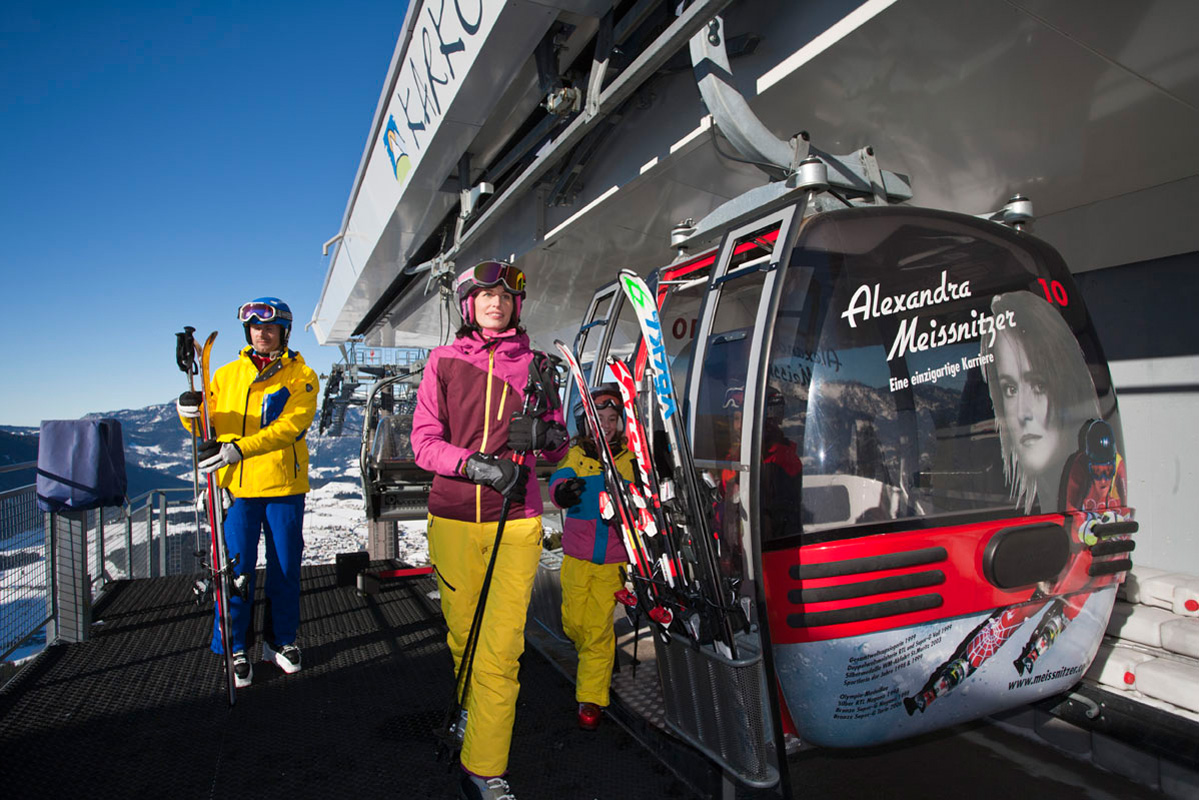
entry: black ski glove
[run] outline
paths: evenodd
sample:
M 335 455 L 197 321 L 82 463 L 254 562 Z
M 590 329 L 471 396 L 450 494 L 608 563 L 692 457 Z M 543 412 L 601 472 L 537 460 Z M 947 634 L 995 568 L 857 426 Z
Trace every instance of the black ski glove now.
M 201 417 L 201 409 L 203 402 L 203 396 L 201 392 L 188 390 L 182 393 L 177 400 L 177 410 L 180 416 L 187 419 L 195 419 Z
M 553 492 L 553 501 L 559 507 L 565 509 L 579 505 L 584 493 L 585 482 L 580 478 L 571 478 L 558 483 Z
M 476 452 L 466 459 L 462 467 L 462 472 L 468 479 L 477 484 L 489 486 L 514 503 L 524 504 L 527 491 L 528 468 L 511 460 Z
M 243 457 L 241 450 L 234 442 L 221 442 L 214 439 L 208 439 L 201 442 L 196 449 L 199 461 L 198 466 L 201 472 L 210 473 L 221 468 L 241 461 Z
M 516 452 L 549 451 L 556 450 L 569 439 L 569 434 L 564 426 L 556 422 L 548 422 L 540 418 L 517 413 L 511 418 L 508 431 L 508 447 Z

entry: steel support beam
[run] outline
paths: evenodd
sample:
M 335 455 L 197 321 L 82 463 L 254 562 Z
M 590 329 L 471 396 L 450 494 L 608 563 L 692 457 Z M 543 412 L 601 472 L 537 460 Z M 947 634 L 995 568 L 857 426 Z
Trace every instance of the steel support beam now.
M 448 261 L 493 226 L 515 201 L 523 197 L 559 161 L 609 114 L 618 108 L 639 87 L 654 74 L 699 31 L 732 0 L 703 0 L 690 6 L 644 51 L 623 71 L 601 95 L 594 111 L 589 103 L 587 112 L 580 115 L 552 142 L 538 156 L 504 191 L 491 202 L 474 223 L 464 232 L 460 241 L 446 254 Z

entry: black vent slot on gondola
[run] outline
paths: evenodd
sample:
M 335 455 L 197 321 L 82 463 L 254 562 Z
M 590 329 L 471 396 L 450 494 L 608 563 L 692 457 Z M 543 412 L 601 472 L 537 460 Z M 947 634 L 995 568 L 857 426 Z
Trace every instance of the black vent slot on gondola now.
M 816 627 L 858 622 L 937 608 L 943 604 L 943 598 L 938 594 L 926 594 L 870 604 L 826 611 L 792 613 L 787 616 L 787 624 L 793 628 Z
M 1114 554 L 1132 552 L 1136 546 L 1136 542 L 1128 539 L 1119 539 L 1117 540 L 1101 540 L 1090 548 L 1090 552 L 1093 558 L 1097 558 Z
M 986 578 L 992 585 L 1004 590 L 1011 590 L 1057 579 L 1067 564 L 1070 553 L 1069 535 L 1061 525 L 1049 523 L 1001 529 L 988 542 L 983 558 L 983 571 Z
M 1088 569 L 1088 575 L 1095 577 L 1114 574 L 1121 572 L 1126 572 L 1132 568 L 1132 561 L 1129 559 L 1115 559 L 1106 561 L 1093 562 Z
M 819 563 L 798 565 L 790 567 L 789 574 L 791 578 L 801 580 L 836 577 L 916 566 L 935 563 L 946 560 L 948 556 L 945 547 L 933 547 L 918 550 L 898 552 L 884 555 Z
M 1131 534 L 1139 531 L 1139 523 L 1132 520 L 1125 520 L 1108 523 L 1098 523 L 1091 527 L 1091 531 L 1095 536 L 1104 537 L 1126 534 Z
M 940 570 L 931 570 L 923 572 L 910 573 L 877 579 L 817 588 L 792 589 L 788 594 L 789 601 L 794 604 L 827 602 L 858 598 L 937 585 L 945 583 L 945 574 Z

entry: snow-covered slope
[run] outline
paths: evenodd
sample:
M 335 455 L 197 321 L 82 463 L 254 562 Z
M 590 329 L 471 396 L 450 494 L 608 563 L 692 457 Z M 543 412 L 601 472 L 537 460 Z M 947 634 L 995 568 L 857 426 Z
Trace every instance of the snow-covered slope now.
M 365 549 L 367 538 L 358 462 L 359 455 L 362 408 L 350 407 L 347 412 L 342 436 L 321 435 L 315 420 L 307 435 L 310 457 L 309 477 L 312 489 L 307 499 L 304 531 L 306 564 L 332 563 L 337 553 Z M 92 417 L 110 417 L 121 421 L 127 463 L 151 470 L 164 477 L 163 483 L 181 481 L 192 485 L 191 444 L 187 433 L 179 423 L 174 402 L 145 407 L 88 415 Z M 423 547 L 423 525 L 410 525 L 408 530 Z M 408 553 L 410 557 L 424 560 L 423 548 Z M 258 561 L 264 563 L 261 546 Z

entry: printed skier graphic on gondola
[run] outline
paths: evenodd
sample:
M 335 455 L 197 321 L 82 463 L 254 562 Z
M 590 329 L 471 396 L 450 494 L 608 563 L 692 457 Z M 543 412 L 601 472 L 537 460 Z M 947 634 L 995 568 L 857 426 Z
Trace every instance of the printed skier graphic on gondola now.
M 1082 354 L 1067 324 L 1051 305 L 1030 292 L 1015 292 L 996 296 L 991 303 L 995 316 L 1009 312 L 1016 325 L 981 343 L 984 374 L 994 408 L 1007 483 L 1018 509 L 1029 515 L 1038 504 L 1042 512 L 1063 511 L 1078 520 L 1067 566 L 1055 580 L 1036 585 L 1025 604 L 1000 608 L 973 630 L 931 675 L 920 691 L 902 701 L 909 716 L 923 710 L 967 680 L 1034 616 L 1045 611 L 1012 663 L 1017 675 L 1031 674 L 1034 665 L 1082 610 L 1094 587 L 1088 573 L 1089 549 L 1098 539 L 1089 531 L 1095 523 L 1114 521 L 1127 499 L 1125 468 L 1111 425 L 1102 419 L 1095 389 Z

